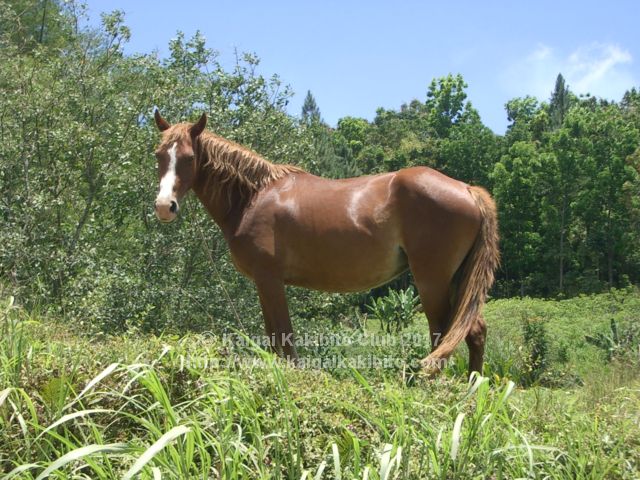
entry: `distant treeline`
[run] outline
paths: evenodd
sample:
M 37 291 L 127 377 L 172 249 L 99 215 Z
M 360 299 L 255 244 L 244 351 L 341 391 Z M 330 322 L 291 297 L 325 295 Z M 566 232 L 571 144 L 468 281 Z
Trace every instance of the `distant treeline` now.
M 465 93 L 466 84 L 461 76 L 449 75 L 431 82 L 425 102 L 415 100 L 396 111 L 379 109 L 373 122 L 349 117 L 340 120 L 335 131 L 324 126 L 312 95 L 308 92 L 301 119 L 313 133 L 315 150 L 314 172 L 337 176 L 347 176 L 391 170 L 416 165 L 429 165 L 455 178 L 490 188 L 499 205 L 503 260 L 495 294 L 506 296 L 515 294 L 542 295 L 571 294 L 597 291 L 607 287 L 617 287 L 640 281 L 640 93 L 634 87 L 627 91 L 620 102 L 605 101 L 588 95 L 580 97 L 572 94 L 560 73 L 547 101 L 541 102 L 530 96 L 510 100 L 505 107 L 510 124 L 504 136 L 496 135 L 484 125 Z
M 490 188 L 499 203 L 503 259 L 494 295 L 570 295 L 640 282 L 640 93 L 632 87 L 618 103 L 573 95 L 560 74 L 547 102 L 528 97 L 514 99 L 505 105 L 510 124 L 504 137 L 485 127 L 466 95 L 463 77 L 451 75 L 431 81 L 424 101 L 416 100 L 395 110 L 379 110 L 373 121 L 349 117 L 341 119 L 335 129 L 326 125 L 310 92 L 299 117 L 285 113 L 291 92 L 277 76 L 266 78 L 257 73 L 258 59 L 253 55 L 240 55 L 234 67 L 226 70 L 199 34 L 188 40 L 179 34 L 170 44 L 170 57 L 161 60 L 152 55 L 124 55 L 122 48 L 130 33 L 120 12 L 104 15 L 101 30 L 83 29 L 83 5 L 73 2 L 0 1 L 0 284 L 15 290 L 25 305 L 49 309 L 105 329 L 133 326 L 156 329 L 211 325 L 213 320 L 230 323 L 259 317 L 255 296 L 250 284 L 235 273 L 220 234 L 195 201 L 187 202 L 183 217 L 174 225 L 160 226 L 153 218 L 152 203 L 157 187 L 153 149 L 159 137 L 150 119 L 155 104 L 170 121 L 193 120 L 203 109 L 209 113 L 211 130 L 249 146 L 272 161 L 297 164 L 319 175 L 341 177 L 382 172 L 415 165 L 430 165 L 453 177 Z M 291 297 L 298 315 L 338 315 L 362 297 L 335 297 L 296 290 Z

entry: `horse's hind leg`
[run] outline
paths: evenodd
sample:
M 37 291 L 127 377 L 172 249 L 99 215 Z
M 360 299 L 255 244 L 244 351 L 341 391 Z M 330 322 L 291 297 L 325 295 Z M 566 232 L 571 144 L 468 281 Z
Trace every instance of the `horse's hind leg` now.
M 466 338 L 466 342 L 469 350 L 469 374 L 474 371 L 476 371 L 482 374 L 482 369 L 487 327 L 486 323 L 482 316 L 479 315 L 470 330 Z
M 452 319 L 454 299 L 451 294 L 452 283 L 428 281 L 427 279 L 421 279 L 414 274 L 415 280 L 423 307 L 429 323 L 432 347 L 432 352 L 448 331 Z M 482 316 L 478 316 L 465 339 L 469 350 L 469 374 L 474 371 L 482 373 L 482 369 L 487 329 L 487 325 Z
M 423 308 L 429 324 L 432 350 L 436 347 L 449 328 L 450 318 L 452 310 L 450 295 L 450 284 L 447 282 L 437 281 L 424 275 L 421 275 L 419 271 L 413 271 L 414 278 Z

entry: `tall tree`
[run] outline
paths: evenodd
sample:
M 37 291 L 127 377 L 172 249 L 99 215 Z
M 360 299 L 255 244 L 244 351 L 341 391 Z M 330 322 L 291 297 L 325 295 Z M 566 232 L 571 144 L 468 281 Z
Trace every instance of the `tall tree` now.
M 638 181 L 637 172 L 632 162 L 633 154 L 638 149 L 639 137 L 638 129 L 626 118 L 618 105 L 602 101 L 595 107 L 575 108 L 571 113 L 571 130 L 577 138 L 577 146 L 579 154 L 579 172 L 584 179 L 579 191 L 576 202 L 579 214 L 585 226 L 585 258 L 595 272 L 598 280 L 604 279 L 609 286 L 614 286 L 623 271 L 630 267 L 629 255 L 638 241 L 637 232 L 632 232 L 632 199 L 628 196 L 636 187 Z M 605 272 L 604 278 L 600 275 Z
M 526 96 L 522 98 L 515 98 L 507 102 L 505 106 L 508 120 L 511 122 L 507 128 L 506 138 L 507 146 L 519 141 L 541 140 L 545 131 L 548 129 L 548 114 L 545 108 L 545 104 L 540 105 L 535 97 L 530 96 Z
M 626 117 L 630 119 L 634 124 L 636 128 L 640 129 L 640 92 L 634 87 L 626 91 L 620 104 L 622 110 Z
M 556 79 L 555 87 L 550 100 L 550 109 L 551 125 L 553 129 L 557 129 L 562 126 L 565 116 L 570 106 L 570 94 L 568 86 L 566 86 L 564 77 L 559 73 Z
M 425 104 L 425 108 L 428 114 L 431 126 L 438 137 L 446 137 L 451 126 L 461 121 L 465 118 L 465 114 L 471 109 L 469 102 L 466 102 L 467 95 L 465 90 L 468 86 L 460 73 L 455 76 L 450 74 L 445 77 L 437 79 L 433 79 L 429 87 Z
M 320 110 L 313 95 L 312 95 L 311 91 L 308 91 L 305 98 L 302 108 L 301 117 L 302 115 L 302 121 L 308 125 L 314 123 L 319 123 L 322 121 L 321 118 Z
M 499 159 L 501 153 L 500 149 L 501 143 L 500 139 L 476 117 L 474 120 L 454 126 L 450 131 L 448 138 L 439 140 L 436 153 L 438 162 L 437 164 L 446 174 L 469 183 L 486 187 L 491 187 L 490 175 L 494 165 Z
M 499 206 L 499 212 L 502 235 L 502 247 L 503 257 L 502 268 L 506 279 L 507 293 L 510 285 L 514 283 L 519 286 L 520 296 L 528 291 L 539 262 L 541 243 L 541 199 L 545 192 L 543 186 L 544 174 L 549 158 L 537 150 L 535 143 L 519 141 L 513 144 L 508 151 L 495 166 L 492 174 L 494 185 L 493 193 Z
M 72 12 L 80 6 L 73 2 L 67 2 L 60 0 L 6 0 L 0 3 L 0 31 L 5 32 L 5 37 L 22 51 L 30 51 L 38 46 L 61 47 L 70 39 L 74 28 L 74 18 Z
M 557 239 L 558 287 L 559 292 L 564 292 L 565 286 L 565 277 L 567 253 L 567 234 L 572 221 L 572 206 L 581 182 L 578 172 L 577 153 L 575 147 L 575 140 L 568 129 L 562 128 L 554 133 L 550 140 L 550 149 L 555 152 L 555 170 L 550 173 L 548 180 L 553 185 L 550 195 L 544 200 L 549 206 L 553 205 L 554 217 L 548 218 L 547 230 Z M 552 252 L 555 248 L 551 241 L 549 248 Z

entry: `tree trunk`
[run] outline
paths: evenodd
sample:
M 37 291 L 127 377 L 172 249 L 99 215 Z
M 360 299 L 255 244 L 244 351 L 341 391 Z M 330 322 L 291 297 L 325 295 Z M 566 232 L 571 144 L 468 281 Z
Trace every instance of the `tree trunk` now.
M 612 221 L 611 208 L 608 209 L 607 226 L 607 266 L 608 282 L 609 288 L 613 288 L 613 265 L 615 240 L 611 233 L 612 231 Z
M 561 211 L 560 239 L 559 252 L 559 290 L 562 294 L 564 287 L 564 242 L 565 232 L 566 210 L 566 206 L 567 200 L 566 195 L 563 195 L 563 199 Z
M 614 255 L 613 246 L 611 243 L 608 248 L 608 257 L 607 262 L 608 276 L 608 280 L 609 288 L 613 288 L 613 261 Z
M 44 0 L 43 5 L 43 12 L 40 29 L 39 36 L 39 43 L 42 44 L 43 42 L 45 26 L 46 18 L 47 6 L 48 0 Z

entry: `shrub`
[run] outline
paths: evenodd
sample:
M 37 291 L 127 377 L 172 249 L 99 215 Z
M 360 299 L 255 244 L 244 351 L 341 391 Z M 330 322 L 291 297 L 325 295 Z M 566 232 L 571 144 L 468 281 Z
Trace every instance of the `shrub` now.
M 588 343 L 597 347 L 602 350 L 608 362 L 625 357 L 629 356 L 629 354 L 637 360 L 637 354 L 640 347 L 640 326 L 637 324 L 630 324 L 621 329 L 616 320 L 612 318 L 609 326 L 609 330 L 604 332 L 599 332 L 593 335 L 586 335 L 585 339 Z
M 388 296 L 373 299 L 371 303 L 367 305 L 368 311 L 379 321 L 384 332 L 391 333 L 392 331 L 399 332 L 412 323 L 416 307 L 418 303 L 419 299 L 416 295 L 414 290 L 411 286 L 405 290 L 390 290 Z
M 522 323 L 522 330 L 526 354 L 524 366 L 526 370 L 523 376 L 524 384 L 531 385 L 537 382 L 545 371 L 548 365 L 549 343 L 544 320 L 537 318 L 532 318 L 524 316 Z

